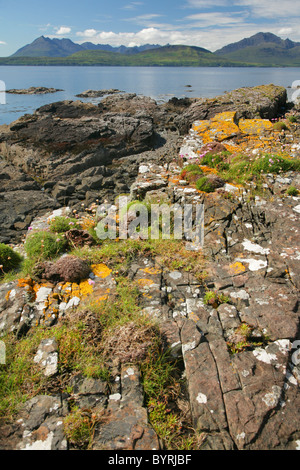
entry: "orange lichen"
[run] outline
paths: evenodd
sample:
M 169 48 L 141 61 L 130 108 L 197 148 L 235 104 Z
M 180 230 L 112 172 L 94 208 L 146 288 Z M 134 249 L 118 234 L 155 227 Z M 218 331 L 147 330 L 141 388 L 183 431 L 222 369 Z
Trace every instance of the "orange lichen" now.
M 103 279 L 107 277 L 111 274 L 112 270 L 105 265 L 106 264 L 100 263 L 102 264 L 95 264 L 91 266 L 92 271 L 94 274 L 96 276 Z
M 236 112 L 234 111 L 224 111 L 226 112 L 219 113 L 214 116 L 211 120 L 211 122 L 230 122 L 235 124 L 236 114 Z
M 267 131 L 271 131 L 273 129 L 273 125 L 269 120 L 263 119 L 241 119 L 239 122 L 239 127 L 241 131 L 245 134 L 256 135 L 264 133 Z
M 11 290 L 9 290 L 5 296 L 5 300 L 8 301 L 10 296 Z
M 34 282 L 31 278 L 21 278 L 19 279 L 18 280 L 18 287 L 28 287 L 32 288 L 33 287 L 35 283 Z
M 229 266 L 231 271 L 233 271 L 234 274 L 238 274 L 242 273 L 246 271 L 246 267 L 240 262 L 235 262 L 237 263 L 234 263 Z
M 154 284 L 153 280 L 144 278 L 142 279 L 140 279 L 137 281 L 140 288 L 148 287 Z
M 79 286 L 80 296 L 81 297 L 86 297 L 89 295 L 93 292 L 93 285 L 89 283 L 88 279 L 83 281 L 81 281 Z
M 150 274 L 156 275 L 154 274 L 159 274 L 161 273 L 161 269 L 153 268 L 154 267 L 150 268 L 146 267 L 148 268 L 143 269 L 142 271 L 147 274 L 148 274 L 152 275 Z

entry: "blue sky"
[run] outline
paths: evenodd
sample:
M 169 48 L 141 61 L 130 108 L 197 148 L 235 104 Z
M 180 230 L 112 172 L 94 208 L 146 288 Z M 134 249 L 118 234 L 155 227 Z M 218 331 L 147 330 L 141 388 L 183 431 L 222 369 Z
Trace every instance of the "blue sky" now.
M 125 45 L 129 46 L 147 44 L 182 44 L 199 46 L 214 51 L 223 46 L 250 36 L 260 31 L 273 33 L 283 38 L 289 38 L 300 43 L 300 0 L 153 0 L 149 1 L 111 0 L 53 0 L 49 1 L 41 0 L 0 0 L 0 56 L 8 56 L 24 45 L 43 35 L 49 37 L 68 38 L 78 43 L 89 41 L 98 44 Z

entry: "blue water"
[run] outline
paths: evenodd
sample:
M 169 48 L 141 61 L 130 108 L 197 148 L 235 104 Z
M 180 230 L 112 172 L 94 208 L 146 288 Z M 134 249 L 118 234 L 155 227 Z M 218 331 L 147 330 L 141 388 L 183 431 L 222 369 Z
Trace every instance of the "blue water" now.
M 253 86 L 271 83 L 289 88 L 295 80 L 300 80 L 300 68 L 250 68 L 178 67 L 54 67 L 0 66 L 0 80 L 5 83 L 6 89 L 17 88 L 28 88 L 32 86 L 42 86 L 61 89 L 65 91 L 44 95 L 5 95 L 6 104 L 0 104 L 0 124 L 8 124 L 27 113 L 32 113 L 36 109 L 46 104 L 57 101 L 79 99 L 74 96 L 88 89 L 98 90 L 114 88 L 127 92 L 131 92 L 151 97 L 159 102 L 168 100 L 172 97 L 200 97 L 211 98 L 240 87 Z M 100 99 L 86 100 L 81 100 L 96 102 Z

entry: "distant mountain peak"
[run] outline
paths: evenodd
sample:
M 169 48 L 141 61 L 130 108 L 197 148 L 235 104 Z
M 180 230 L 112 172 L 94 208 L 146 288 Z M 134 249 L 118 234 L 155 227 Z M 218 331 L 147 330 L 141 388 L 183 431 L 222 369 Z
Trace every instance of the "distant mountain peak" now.
M 123 54 L 135 54 L 143 51 L 162 47 L 159 45 L 155 45 L 147 44 L 142 46 L 130 47 L 124 46 L 114 47 L 110 45 L 96 44 L 90 42 L 86 42 L 80 45 L 67 38 L 50 38 L 42 35 L 34 40 L 33 42 L 17 50 L 11 57 L 66 57 L 80 51 L 93 50 L 102 50 L 112 52 L 117 52 Z
M 239 51 L 248 47 L 257 47 L 268 43 L 275 44 L 281 47 L 286 49 L 290 49 L 300 44 L 294 42 L 289 39 L 284 40 L 272 33 L 266 32 L 260 32 L 248 38 L 245 38 L 237 42 L 228 45 L 214 52 L 219 55 L 223 55 L 234 52 Z

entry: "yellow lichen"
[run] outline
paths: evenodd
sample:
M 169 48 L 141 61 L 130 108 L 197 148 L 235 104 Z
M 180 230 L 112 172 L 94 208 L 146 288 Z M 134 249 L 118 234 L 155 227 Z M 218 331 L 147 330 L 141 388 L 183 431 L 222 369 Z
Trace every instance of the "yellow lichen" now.
M 230 269 L 235 273 L 233 274 L 238 274 L 242 273 L 246 271 L 246 267 L 240 262 L 236 262 L 236 263 L 230 265 Z
M 268 120 L 264 119 L 243 119 L 239 121 L 239 127 L 242 132 L 246 134 L 252 134 L 256 135 L 258 134 L 265 133 L 266 131 L 270 131 L 274 128 L 273 127 L 272 123 Z
M 142 270 L 142 271 L 147 274 L 148 274 L 152 275 L 150 274 L 156 275 L 154 274 L 159 274 L 161 273 L 161 269 L 157 269 L 152 267 L 153 268 L 148 268 L 148 267 Z
M 89 295 L 93 292 L 93 285 L 88 282 L 88 280 L 83 280 L 85 281 L 81 281 L 79 287 L 80 295 L 81 297 L 85 297 Z
M 95 264 L 91 266 L 92 271 L 96 277 L 102 278 L 103 279 L 107 277 L 111 274 L 112 270 L 105 265 L 106 264 L 100 263 L 102 264 Z
M 154 284 L 154 281 L 150 279 L 142 278 L 144 279 L 140 279 L 137 281 L 140 288 L 148 287 Z
M 9 290 L 5 296 L 5 300 L 8 301 L 10 296 L 11 290 Z

